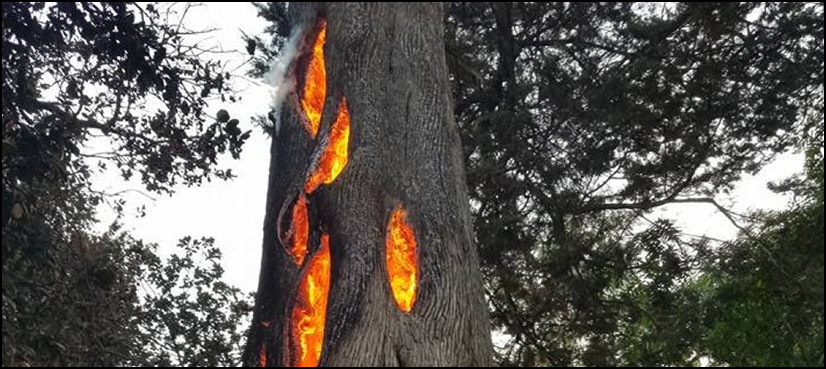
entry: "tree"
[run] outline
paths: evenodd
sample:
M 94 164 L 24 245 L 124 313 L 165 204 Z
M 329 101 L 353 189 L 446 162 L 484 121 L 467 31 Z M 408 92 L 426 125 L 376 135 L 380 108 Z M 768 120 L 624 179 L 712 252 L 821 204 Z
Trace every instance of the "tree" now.
M 686 237 L 668 223 L 646 219 L 650 210 L 667 204 L 702 203 L 721 209 L 715 197 L 729 190 L 741 175 L 757 171 L 777 153 L 789 149 L 804 117 L 822 109 L 823 67 L 823 4 L 781 3 L 685 3 L 656 6 L 634 3 L 469 3 L 449 3 L 445 18 L 448 62 L 456 104 L 455 117 L 461 128 L 474 220 L 494 327 L 502 330 L 512 338 L 501 350 L 500 363 L 519 365 L 574 365 L 589 362 L 639 363 L 624 344 L 635 341 L 650 347 L 645 364 L 686 365 L 692 350 L 665 356 L 659 345 L 689 329 L 669 330 L 669 323 L 688 317 L 680 307 L 698 296 L 680 296 L 679 283 L 699 267 L 697 255 L 707 251 L 708 242 Z M 661 333 L 640 341 L 637 329 L 644 320 Z M 629 294 L 628 285 L 642 286 Z
M 50 365 L 87 366 L 160 365 L 237 365 L 239 322 L 247 314 L 240 291 L 222 282 L 217 251 L 211 240 L 184 240 L 178 245 L 189 252 L 166 262 L 155 255 L 156 246 L 143 244 L 114 225 L 110 233 L 93 233 L 97 205 L 106 202 L 121 214 L 126 203 L 119 197 L 93 190 L 90 180 L 95 172 L 114 165 L 126 180 L 137 174 L 148 191 L 171 193 L 176 184 L 196 185 L 207 179 L 232 177 L 231 171 L 218 168 L 217 159 L 226 152 L 237 158 L 247 137 L 225 111 L 211 119 L 205 110 L 208 99 L 233 99 L 222 64 L 203 58 L 210 52 L 188 42 L 185 36 L 193 31 L 167 21 L 179 17 L 168 7 L 156 4 L 110 3 L 33 3 L 7 2 L 2 5 L 2 233 L 3 366 Z M 144 295 L 154 288 L 164 293 L 151 299 Z
M 289 69 L 288 77 L 294 79 L 295 91 L 288 97 L 274 130 L 261 274 L 251 332 L 245 355 L 246 365 L 369 365 L 373 366 L 490 365 L 492 357 L 490 329 L 470 220 L 458 128 L 453 120 L 443 41 L 442 4 L 331 3 L 326 5 L 293 5 L 285 15 L 300 32 L 299 53 Z
M 3 230 L 3 366 L 237 366 L 240 362 L 242 331 L 251 309 L 250 304 L 240 291 L 222 281 L 221 254 L 212 239 L 182 239 L 177 247 L 182 250 L 163 260 L 157 254 L 158 245 L 142 243 L 116 226 L 99 236 L 76 231 L 67 243 L 53 235 L 49 228 L 39 223 L 38 215 L 28 217 Z
M 824 191 L 823 124 L 821 111 L 818 128 L 806 143 L 808 158 L 806 176 L 787 182 L 777 190 L 796 192 L 796 200 L 788 210 L 776 212 L 763 212 L 754 215 L 759 221 L 742 231 L 738 239 L 726 245 L 708 262 L 707 271 L 692 287 L 703 293 L 707 314 L 705 321 L 709 322 L 704 338 L 702 348 L 709 356 L 721 363 L 737 366 L 823 366 L 824 342 Z
M 445 50 L 455 105 L 454 114 L 462 139 L 474 227 L 494 329 L 509 339 L 496 353 L 500 365 L 697 365 L 705 313 L 696 309 L 704 295 L 690 287 L 722 242 L 685 234 L 669 219 L 650 219 L 650 210 L 668 204 L 699 203 L 714 207 L 740 223 L 750 219 L 723 208 L 716 197 L 727 192 L 743 174 L 756 172 L 776 154 L 789 149 L 800 131 L 806 129 L 801 118 L 822 110 L 823 62 L 823 4 L 783 3 L 686 3 L 662 5 L 638 3 L 476 3 L 454 2 L 445 4 Z M 260 58 L 255 62 L 257 76 L 265 73 L 289 33 L 285 3 L 261 4 L 260 15 L 271 22 L 271 41 L 255 38 Z
M 243 142 L 249 137 L 238 128 L 239 122 L 226 116 L 213 121 L 204 110 L 209 97 L 235 100 L 227 86 L 230 74 L 223 71 L 223 65 L 201 58 L 208 51 L 188 43 L 183 35 L 194 32 L 181 28 L 180 24 L 164 24 L 159 8 L 153 5 L 79 3 L 61 3 L 45 9 L 44 3 L 8 3 L 3 5 L 3 58 L 2 77 L 4 140 L 20 152 L 43 151 L 64 160 L 56 165 L 59 178 L 66 177 L 68 168 L 82 174 L 86 172 L 81 158 L 94 158 L 117 167 L 128 180 L 137 172 L 148 190 L 169 193 L 175 184 L 194 185 L 212 177 L 231 178 L 231 172 L 215 169 L 217 156 L 228 151 L 237 159 Z M 43 157 L 20 155 L 13 158 L 32 161 L 10 163 L 24 180 L 39 179 L 54 165 Z M 114 149 L 108 152 L 91 152 L 81 149 L 96 132 L 114 140 Z
M 135 275 L 129 282 L 144 293 L 136 313 L 128 317 L 140 329 L 134 354 L 126 364 L 133 366 L 173 366 L 204 367 L 237 366 L 241 363 L 243 335 L 252 308 L 250 300 L 239 289 L 223 282 L 222 254 L 212 238 L 194 239 L 188 236 L 179 241 L 176 252 L 165 260 L 156 255 L 157 245 L 145 245 L 122 234 L 121 238 L 128 247 L 122 251 L 130 256 L 127 264 Z

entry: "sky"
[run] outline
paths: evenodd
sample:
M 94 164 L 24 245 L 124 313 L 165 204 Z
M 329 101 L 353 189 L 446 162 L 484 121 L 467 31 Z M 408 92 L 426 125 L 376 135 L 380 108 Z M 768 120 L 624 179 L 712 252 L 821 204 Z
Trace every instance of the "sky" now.
M 233 78 L 234 87 L 241 90 L 242 100 L 234 104 L 212 103 L 207 111 L 213 113 L 222 108 L 227 109 L 233 117 L 240 119 L 242 130 L 253 129 L 252 135 L 245 145 L 240 160 L 223 159 L 220 163 L 222 167 L 230 166 L 237 178 L 231 181 L 216 180 L 194 188 L 179 187 L 172 196 L 149 194 L 154 200 L 136 192 L 128 192 L 124 195 L 128 203 L 126 216 L 122 221 L 126 229 L 134 236 L 145 241 L 159 244 L 162 256 L 173 252 L 179 239 L 187 236 L 198 237 L 213 237 L 223 253 L 226 281 L 248 292 L 254 292 L 258 282 L 269 163 L 269 137 L 253 125 L 250 118 L 267 112 L 273 99 L 274 89 L 261 81 Z M 237 67 L 236 74 L 242 75 L 246 68 L 244 64 L 247 58 L 241 34 L 262 35 L 267 23 L 256 15 L 256 11 L 251 3 L 208 3 L 190 10 L 185 19 L 185 24 L 191 29 L 219 28 L 197 40 L 225 51 L 237 50 L 237 53 L 223 53 L 217 56 L 228 62 L 228 70 Z M 802 171 L 804 162 L 801 154 L 787 153 L 780 156 L 755 176 L 746 176 L 731 193 L 714 198 L 721 204 L 740 214 L 756 209 L 783 209 L 790 199 L 768 191 L 767 183 L 785 178 Z M 710 204 L 675 204 L 656 209 L 648 218 L 653 220 L 659 217 L 674 219 L 686 234 L 711 237 L 726 240 L 736 236 L 737 229 Z M 110 192 L 141 189 L 140 182 L 124 182 L 115 172 L 107 172 L 95 178 L 94 189 Z M 100 232 L 116 219 L 114 211 L 105 204 L 99 208 Z M 128 211 L 146 205 L 146 217 L 137 217 L 137 211 Z

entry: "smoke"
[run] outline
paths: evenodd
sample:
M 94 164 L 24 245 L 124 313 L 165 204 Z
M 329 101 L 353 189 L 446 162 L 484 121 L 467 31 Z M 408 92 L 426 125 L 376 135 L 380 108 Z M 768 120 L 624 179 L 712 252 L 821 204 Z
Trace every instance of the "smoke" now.
M 297 26 L 293 30 L 287 42 L 283 45 L 278 57 L 273 60 L 268 72 L 263 76 L 266 83 L 273 87 L 271 107 L 275 118 L 274 132 L 276 136 L 279 134 L 281 123 L 281 107 L 285 98 L 294 88 L 295 80 L 287 76 L 288 71 L 291 63 L 298 53 L 299 44 L 303 30 L 301 26 Z

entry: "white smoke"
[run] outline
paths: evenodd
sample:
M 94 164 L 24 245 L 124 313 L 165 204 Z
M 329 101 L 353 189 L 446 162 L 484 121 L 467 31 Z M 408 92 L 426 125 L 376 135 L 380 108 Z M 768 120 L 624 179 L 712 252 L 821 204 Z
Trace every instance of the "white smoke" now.
M 281 123 L 281 107 L 285 98 L 293 90 L 295 82 L 294 78 L 289 78 L 287 74 L 291 63 L 298 53 L 298 48 L 303 30 L 301 26 L 297 26 L 293 30 L 288 40 L 282 47 L 277 58 L 271 64 L 268 72 L 263 76 L 266 83 L 273 87 L 271 107 L 275 118 L 275 127 L 274 125 L 275 136 L 279 135 Z

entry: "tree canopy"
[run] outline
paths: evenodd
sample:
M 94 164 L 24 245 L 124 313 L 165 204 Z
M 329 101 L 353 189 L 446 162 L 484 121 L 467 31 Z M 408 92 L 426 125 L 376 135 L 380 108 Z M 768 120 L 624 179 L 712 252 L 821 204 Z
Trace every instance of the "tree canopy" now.
M 157 257 L 157 245 L 144 244 L 119 228 L 120 217 L 104 235 L 93 232 L 97 206 L 106 201 L 121 215 L 126 202 L 119 197 L 92 189 L 93 174 L 114 167 L 127 180 L 136 175 L 147 190 L 172 194 L 176 185 L 195 185 L 212 178 L 231 179 L 231 170 L 218 167 L 218 157 L 227 153 L 237 159 L 248 134 L 241 131 L 238 121 L 222 110 L 214 118 L 205 109 L 209 100 L 235 100 L 223 64 L 209 60 L 210 50 L 189 42 L 186 36 L 194 32 L 181 25 L 189 5 L 176 12 L 169 5 L 120 3 L 29 3 L 5 2 L 2 6 L 2 145 L 3 365 L 119 366 L 124 365 L 234 365 L 237 361 L 237 345 L 241 337 L 241 320 L 247 314 L 246 295 L 221 281 L 220 253 L 211 239 L 181 239 L 182 255 L 167 260 Z
M 502 364 L 539 365 L 682 365 L 694 363 L 702 354 L 693 345 L 703 336 L 702 321 L 692 310 L 701 296 L 681 287 L 696 277 L 702 260 L 715 251 L 709 240 L 685 238 L 669 219 L 647 220 L 648 210 L 670 203 L 704 202 L 733 216 L 715 200 L 745 174 L 755 173 L 777 153 L 790 149 L 799 133 L 811 128 L 809 117 L 823 108 L 823 7 L 817 4 L 761 3 L 684 3 L 667 5 L 572 3 L 448 3 L 446 44 L 453 76 L 456 117 L 462 128 L 470 191 L 494 324 L 512 339 L 500 350 Z

